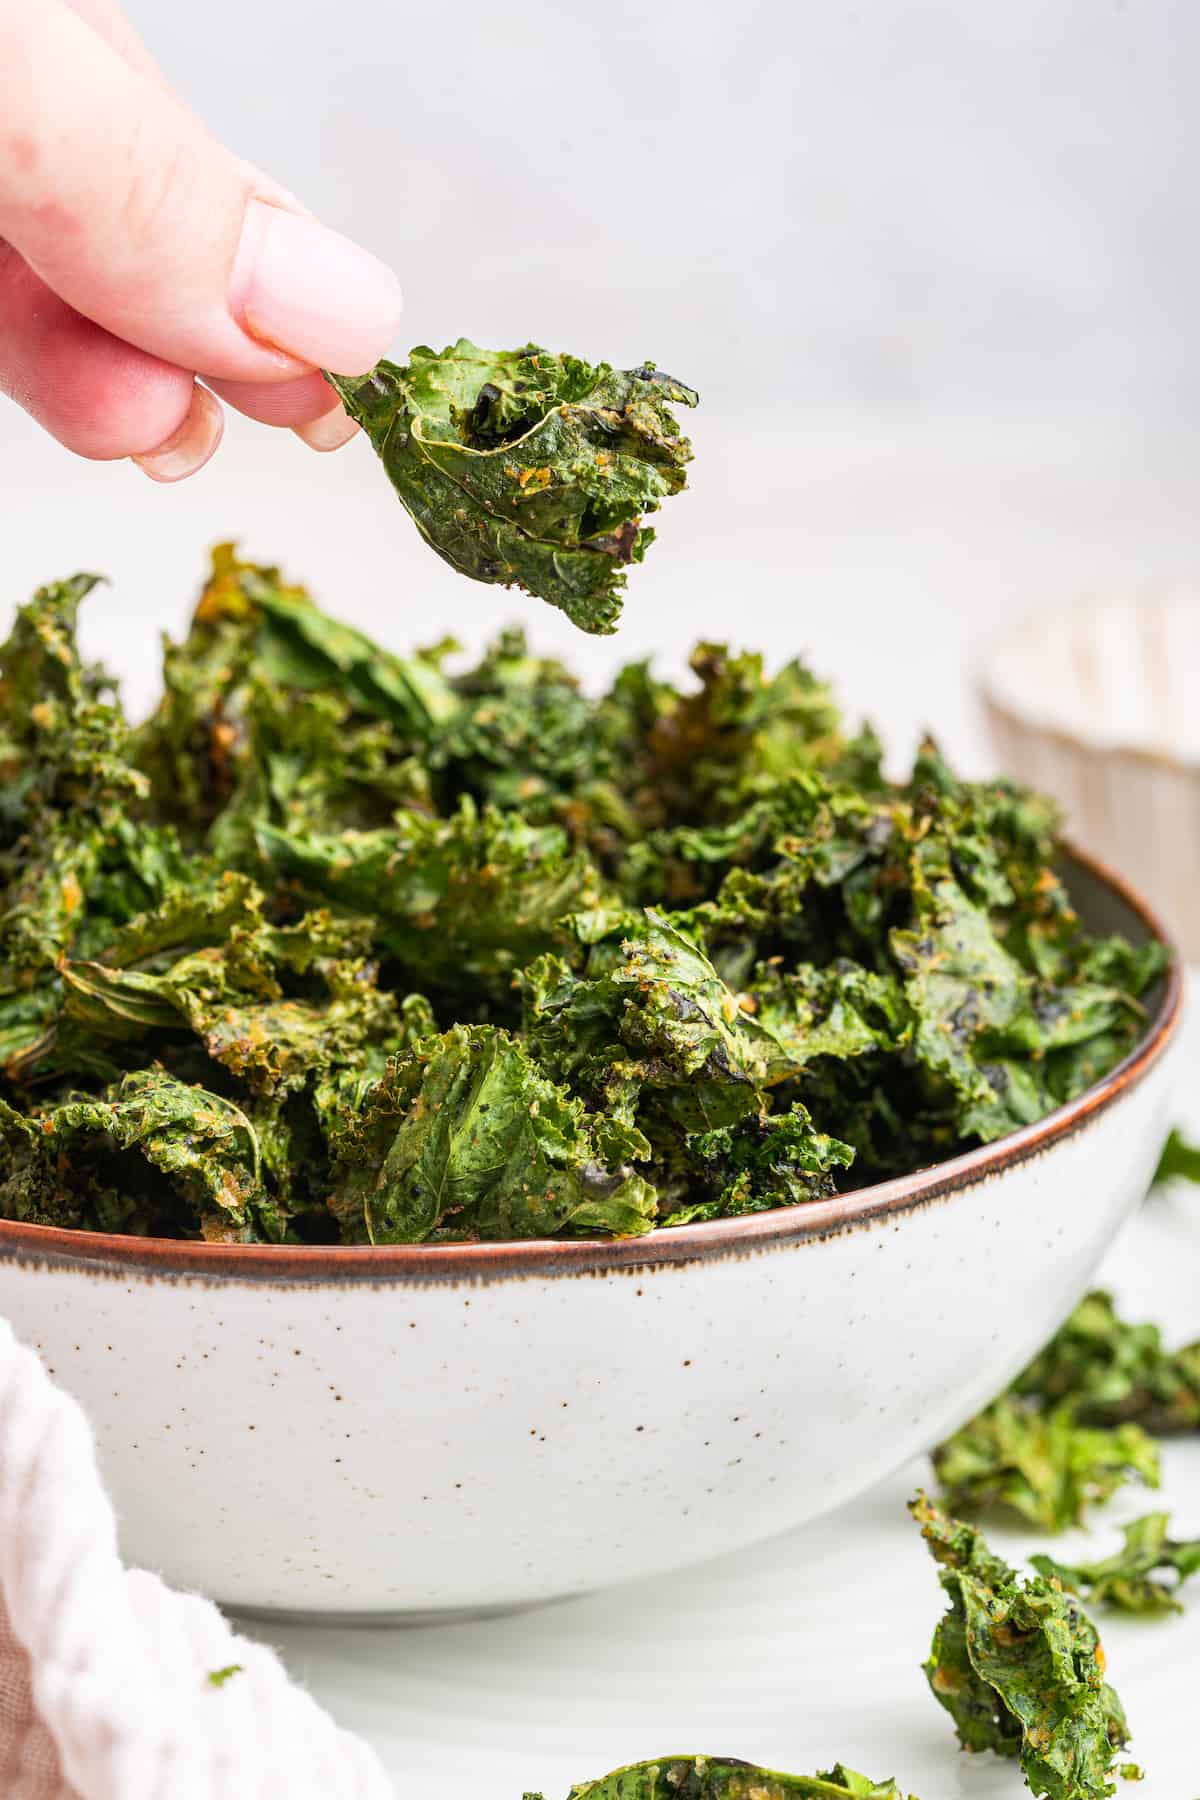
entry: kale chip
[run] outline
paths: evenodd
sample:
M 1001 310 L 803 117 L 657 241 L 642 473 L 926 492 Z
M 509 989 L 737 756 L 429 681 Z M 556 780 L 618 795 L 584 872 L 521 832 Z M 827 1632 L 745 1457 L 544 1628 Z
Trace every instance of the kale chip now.
M 934 1451 L 933 1461 L 946 1505 L 954 1511 L 970 1513 L 996 1507 L 1010 1508 L 1049 1533 L 1080 1523 L 1087 1505 L 1105 1502 L 1124 1482 L 1136 1477 L 1152 1487 L 1159 1486 L 1159 1457 L 1156 1443 L 1139 1426 L 1126 1422 L 1109 1429 L 1080 1425 L 1069 1402 L 1046 1411 L 1004 1394 Z
M 663 1758 L 631 1765 L 600 1778 L 572 1786 L 567 1800 L 905 1800 L 894 1781 L 875 1782 L 839 1764 L 812 1777 L 784 1774 L 731 1758 L 689 1756 Z M 542 1795 L 526 1794 L 523 1800 L 542 1800 Z
M 1200 1147 L 1189 1142 L 1177 1128 L 1170 1132 L 1163 1149 L 1154 1177 L 1154 1186 L 1174 1181 L 1186 1181 L 1200 1183 Z
M 1200 1567 L 1200 1539 L 1178 1540 L 1169 1537 L 1169 1515 L 1154 1511 L 1124 1526 L 1122 1548 L 1109 1557 L 1091 1562 L 1067 1565 L 1041 1553 L 1030 1559 L 1041 1574 L 1055 1579 L 1067 1590 L 1111 1609 L 1142 1615 L 1161 1615 L 1184 1610 L 1176 1592 Z
M 479 581 L 519 586 L 563 610 L 577 626 L 590 633 L 609 633 L 617 626 L 627 565 L 641 561 L 655 534 L 640 521 L 685 485 L 691 448 L 670 411 L 671 405 L 696 406 L 697 394 L 649 364 L 624 372 L 528 344 L 507 353 L 482 350 L 464 338 L 439 353 L 417 346 L 404 367 L 384 360 L 362 379 L 327 377 L 376 450 L 394 489 L 426 541 L 455 569 Z
M 1111 1776 L 1116 1751 L 1129 1740 L 1120 1699 L 1104 1681 L 1105 1661 L 1098 1634 L 1072 1594 L 1041 1574 L 1022 1578 L 990 1550 L 976 1529 L 951 1518 L 919 1494 L 909 1506 L 938 1568 L 948 1608 L 936 1628 L 925 1672 L 933 1697 L 951 1714 L 962 1747 L 1018 1759 L 1031 1792 L 1055 1800 L 1103 1800 L 1116 1791 Z
M 1200 1429 L 1200 1341 L 1170 1352 L 1163 1346 L 1160 1328 L 1149 1322 L 1132 1323 L 1121 1318 L 1109 1293 L 1096 1289 L 1085 1297 L 1051 1340 L 1018 1377 L 1013 1392 L 1042 1405 L 1068 1403 L 1076 1419 L 1086 1426 L 1114 1427 L 1131 1422 L 1158 1436 Z

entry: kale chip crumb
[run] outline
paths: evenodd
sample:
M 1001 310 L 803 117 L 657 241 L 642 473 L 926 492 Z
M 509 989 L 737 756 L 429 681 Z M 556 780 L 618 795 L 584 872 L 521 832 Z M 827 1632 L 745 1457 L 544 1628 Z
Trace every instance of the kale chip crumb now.
M 906 781 L 887 780 L 874 733 L 847 730 L 827 686 L 796 661 L 769 673 L 758 655 L 702 643 L 679 686 L 633 662 L 596 698 L 509 630 L 474 664 L 448 642 L 399 656 L 316 607 L 302 587 L 219 546 L 184 642 L 165 645 L 162 699 L 148 720 L 131 727 L 109 676 L 80 657 L 76 615 L 97 581 L 86 574 L 42 589 L 20 610 L 0 657 L 0 1216 L 37 1224 L 240 1243 L 439 1243 L 518 1238 L 624 1236 L 821 1200 L 999 1138 L 1077 1097 L 1141 1037 L 1166 951 L 1086 931 L 1058 871 L 1057 819 L 1051 804 L 1007 781 L 963 782 L 927 742 Z M 424 435 L 457 463 L 463 434 L 519 460 L 549 389 L 548 434 L 597 431 L 596 406 L 640 511 L 678 484 L 678 443 L 660 411 L 673 385 L 646 369 L 621 378 L 529 352 L 494 376 L 486 406 L 432 357 L 422 368 Z M 1135 1356 L 1118 1413 L 1196 1408 L 1198 1388 Z M 588 565 L 616 566 L 592 539 L 624 528 L 593 500 L 573 517 Z M 535 508 L 526 520 L 543 547 L 564 522 Z M 1111 1475 L 1074 1471 L 1084 1496 Z
M 1169 1133 L 1154 1176 L 1154 1186 L 1176 1181 L 1200 1182 L 1200 1147 L 1192 1143 L 1176 1128 Z
M 1127 1723 L 1117 1694 L 1104 1682 L 1105 1658 L 1097 1632 L 1075 1598 L 1054 1580 L 1039 1574 L 1022 1578 L 992 1552 L 976 1529 L 946 1515 L 920 1494 L 909 1504 L 937 1566 L 949 1607 L 936 1627 L 925 1673 L 935 1700 L 951 1714 L 962 1747 L 1018 1759 L 1032 1793 L 1055 1800 L 1104 1800 L 1116 1791 L 1111 1776 L 1116 1752 L 1128 1742 Z

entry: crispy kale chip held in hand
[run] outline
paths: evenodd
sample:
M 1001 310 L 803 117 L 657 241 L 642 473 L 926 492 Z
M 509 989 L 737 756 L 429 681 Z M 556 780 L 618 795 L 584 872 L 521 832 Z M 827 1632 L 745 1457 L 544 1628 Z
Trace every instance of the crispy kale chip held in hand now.
M 1030 1559 L 1039 1572 L 1088 1601 L 1119 1611 L 1144 1615 L 1160 1615 L 1184 1611 L 1176 1592 L 1200 1567 L 1200 1539 L 1178 1540 L 1169 1537 L 1169 1515 L 1156 1511 L 1123 1526 L 1123 1546 L 1110 1557 L 1089 1563 L 1064 1564 L 1042 1553 Z
M 811 1777 L 781 1773 L 731 1758 L 690 1756 L 661 1758 L 624 1767 L 598 1779 L 573 1785 L 567 1800 L 906 1800 L 893 1780 L 876 1783 L 841 1764 Z M 523 1800 L 542 1800 L 542 1795 L 526 1794 Z
M 74 625 L 91 576 L 44 589 L 20 612 L 0 657 L 0 1215 L 39 1223 L 244 1241 L 394 1243 L 638 1233 L 813 1202 L 995 1138 L 1080 1093 L 1137 1041 L 1163 952 L 1086 933 L 1055 870 L 1055 816 L 1049 804 L 1008 783 L 963 783 L 927 743 L 907 781 L 889 783 L 872 733 L 845 734 L 831 692 L 798 662 L 769 674 L 759 656 L 701 644 L 680 687 L 633 663 L 597 698 L 508 631 L 473 666 L 448 643 L 400 656 L 325 613 L 275 569 L 244 562 L 219 546 L 185 641 L 165 646 L 163 699 L 148 720 L 131 730 L 107 678 L 80 660 Z M 650 432 L 664 390 L 551 359 L 561 415 L 546 441 L 595 426 L 618 470 Z M 1113 1347 L 1093 1320 L 1107 1415 L 1087 1427 L 1196 1411 L 1198 1384 L 1142 1339 Z M 1066 1515 L 1142 1456 L 1132 1430 L 1118 1447 L 1055 1469 L 1011 1453 L 1003 1483 Z M 520 375 L 483 404 L 471 390 L 472 428 L 519 455 Z M 587 408 L 601 390 L 624 407 L 611 444 Z M 645 466 L 669 485 L 679 471 L 665 450 Z
M 385 361 L 360 380 L 328 376 L 349 414 L 366 432 L 396 492 L 426 541 L 454 568 L 478 581 L 518 586 L 562 609 L 579 628 L 591 633 L 611 633 L 619 617 L 627 565 L 641 561 L 655 534 L 640 521 L 685 486 L 691 449 L 670 409 L 698 404 L 695 392 L 648 364 L 627 372 L 528 345 L 508 352 L 485 351 L 462 338 L 439 353 L 418 346 L 404 367 Z
M 1121 1702 L 1104 1680 L 1105 1660 L 1097 1632 L 1074 1596 L 1043 1575 L 1021 1578 L 989 1549 L 977 1530 L 949 1517 L 919 1494 L 910 1507 L 937 1565 L 949 1608 L 936 1627 L 925 1671 L 932 1694 L 951 1715 L 962 1747 L 1018 1758 L 1030 1790 L 1051 1800 L 1102 1800 L 1116 1792 L 1111 1777 L 1116 1751 L 1129 1740 Z
M 1129 1479 L 1140 1479 L 1153 1488 L 1159 1484 L 1159 1457 L 1156 1442 L 1135 1424 L 1125 1423 L 1107 1429 L 1080 1425 L 1068 1403 L 1045 1412 L 1015 1397 L 1004 1394 L 933 1452 L 933 1461 L 946 1505 L 955 1512 L 973 1513 L 999 1507 L 1011 1509 L 1046 1531 L 1056 1532 L 1081 1522 L 1087 1505 L 1102 1503 Z

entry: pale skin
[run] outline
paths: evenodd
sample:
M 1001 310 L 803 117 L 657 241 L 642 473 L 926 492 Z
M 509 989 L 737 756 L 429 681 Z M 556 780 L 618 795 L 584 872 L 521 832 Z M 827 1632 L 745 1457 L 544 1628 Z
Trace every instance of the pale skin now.
M 388 350 L 399 320 L 400 290 L 395 275 L 373 256 L 312 217 L 295 197 L 221 145 L 179 99 L 111 0 L 0 0 L 0 387 L 69 450 L 92 460 L 130 459 L 156 482 L 177 482 L 201 469 L 220 444 L 226 405 L 267 426 L 291 428 L 315 450 L 335 450 L 355 431 L 319 371 L 361 375 Z

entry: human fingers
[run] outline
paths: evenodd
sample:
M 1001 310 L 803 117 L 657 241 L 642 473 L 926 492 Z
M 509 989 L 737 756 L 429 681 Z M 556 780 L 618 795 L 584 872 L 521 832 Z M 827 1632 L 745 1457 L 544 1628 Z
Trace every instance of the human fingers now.
M 0 146 L 0 229 L 53 291 L 83 315 L 163 361 L 232 381 L 282 381 L 317 365 L 352 374 L 365 372 L 388 346 L 399 314 L 399 289 L 389 270 L 340 234 L 256 191 L 253 172 L 218 144 L 156 81 L 134 68 L 61 0 L 0 0 L 0 66 L 6 69 L 6 119 Z
M 222 421 L 219 403 L 196 385 L 191 374 L 116 339 L 51 293 L 12 248 L 0 247 L 0 386 L 60 442 L 82 456 L 102 460 L 132 457 L 156 480 L 176 480 L 202 466 L 220 442 Z

